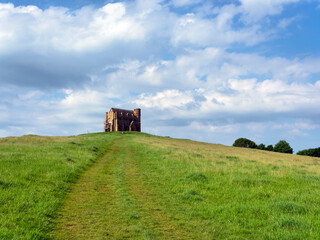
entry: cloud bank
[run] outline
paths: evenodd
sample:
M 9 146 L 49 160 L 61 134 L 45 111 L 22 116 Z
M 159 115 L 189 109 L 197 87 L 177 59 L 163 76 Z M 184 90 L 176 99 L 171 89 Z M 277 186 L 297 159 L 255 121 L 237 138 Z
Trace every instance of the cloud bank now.
M 266 54 L 260 49 L 273 47 L 268 43 L 279 39 L 289 25 L 299 21 L 299 17 L 283 15 L 286 7 L 302 3 L 297 0 L 274 0 L 259 2 L 251 0 L 229 1 L 225 4 L 202 1 L 174 0 L 170 1 L 152 0 L 137 0 L 110 3 L 100 8 L 87 6 L 74 10 L 63 7 L 53 7 L 42 9 L 36 6 L 16 6 L 11 3 L 0 3 L 0 96 L 0 136 L 17 135 L 30 133 L 68 135 L 102 130 L 104 114 L 111 107 L 122 107 L 126 108 L 141 107 L 143 112 L 143 130 L 152 133 L 230 144 L 238 137 L 247 137 L 270 144 L 282 138 L 290 139 L 299 148 L 304 146 L 298 142 L 302 135 L 308 143 L 313 141 L 312 132 L 319 131 L 320 103 L 320 56 L 304 56 L 290 57 Z

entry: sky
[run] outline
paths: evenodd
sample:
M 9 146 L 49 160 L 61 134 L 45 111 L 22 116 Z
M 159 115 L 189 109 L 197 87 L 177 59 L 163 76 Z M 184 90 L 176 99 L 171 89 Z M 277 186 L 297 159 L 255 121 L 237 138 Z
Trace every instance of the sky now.
M 0 1 L 0 137 L 30 134 L 47 135 L 72 135 L 103 131 L 105 114 L 112 107 L 131 109 L 138 107 L 142 109 L 142 131 L 153 134 L 230 145 L 238 138 L 244 137 L 265 145 L 274 144 L 281 140 L 287 140 L 296 152 L 302 149 L 320 147 L 320 0 L 125 0 L 121 1 L 83 0 L 24 1 L 20 0 Z

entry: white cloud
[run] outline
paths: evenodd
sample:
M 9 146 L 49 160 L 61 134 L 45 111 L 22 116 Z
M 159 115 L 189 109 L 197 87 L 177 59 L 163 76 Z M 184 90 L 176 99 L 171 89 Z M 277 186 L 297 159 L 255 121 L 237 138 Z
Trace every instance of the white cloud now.
M 88 89 L 77 91 L 75 91 L 69 89 L 65 90 L 66 95 L 65 97 L 61 102 L 61 107 L 65 108 L 76 109 L 80 107 L 83 107 L 93 105 L 97 105 L 104 102 L 106 99 L 106 95 L 101 92 L 96 91 L 94 90 Z
M 297 19 L 297 17 L 293 17 L 289 18 L 284 18 L 279 21 L 278 26 L 279 27 L 283 29 L 287 28 L 289 25 Z
M 126 6 L 122 3 L 110 3 L 97 10 L 86 7 L 71 13 L 67 8 L 50 8 L 46 10 L 41 10 L 35 6 L 15 7 L 11 4 L 0 4 L 0 51 L 9 47 L 16 49 L 13 44 L 22 43 L 22 47 L 36 47 L 42 49 L 51 48 L 55 48 L 61 51 L 86 51 L 103 47 L 110 44 L 114 41 L 125 40 L 125 41 L 144 39 L 144 31 L 140 24 L 138 19 L 126 15 Z
M 240 127 L 239 124 L 226 124 L 221 126 L 217 125 L 210 124 L 205 124 L 202 122 L 196 121 L 192 121 L 188 128 L 195 129 L 198 131 L 205 132 L 203 131 L 214 133 L 233 133 L 238 132 Z
M 316 129 L 320 127 L 319 124 L 315 124 L 307 120 L 299 120 L 293 123 L 289 123 L 275 124 L 271 127 L 274 129 L 289 129 L 308 130 L 312 130 Z
M 51 8 L 42 10 L 35 6 L 15 7 L 11 4 L 0 4 L 0 53 L 13 49 L 17 50 L 17 46 L 22 49 L 32 49 L 37 52 L 43 53 L 53 48 L 65 52 L 71 51 L 84 52 L 98 51 L 121 43 L 128 44 L 137 41 L 143 44 L 150 38 L 154 41 L 170 41 L 175 47 L 184 46 L 196 46 L 200 47 L 217 46 L 227 46 L 233 43 L 242 43 L 246 45 L 253 45 L 269 39 L 272 32 L 262 29 L 260 24 L 250 24 L 241 28 L 234 28 L 234 20 L 237 15 L 256 13 L 263 16 L 277 12 L 273 9 L 280 9 L 286 3 L 296 2 L 298 0 L 266 1 L 262 2 L 243 0 L 241 7 L 231 4 L 214 8 L 211 17 L 199 14 L 195 11 L 182 16 L 172 11 L 161 1 L 150 1 L 140 0 L 133 3 L 110 3 L 98 9 L 87 7 L 71 12 L 68 8 Z M 177 0 L 174 4 L 186 5 L 191 4 L 189 0 Z M 280 26 L 288 25 L 291 18 L 281 20 Z M 260 8 L 262 12 L 256 11 Z
M 201 2 L 201 0 L 172 0 L 173 5 L 179 7 L 191 5 L 193 5 L 197 4 Z
M 140 96 L 138 100 L 134 101 L 137 105 L 150 108 L 165 109 L 177 108 L 182 107 L 193 101 L 192 95 L 191 97 L 189 93 L 181 93 L 180 91 L 176 90 L 167 90 L 163 92 L 159 92 L 154 95 L 143 94 L 141 95 Z
M 241 121 L 245 118 L 259 121 L 261 114 L 269 118 L 277 118 L 277 114 L 281 118 L 284 114 L 289 113 L 300 117 L 310 116 L 311 112 L 320 114 L 316 109 L 320 103 L 318 82 L 311 84 L 306 81 L 310 75 L 320 72 L 319 59 L 300 59 L 268 58 L 253 54 L 243 54 L 229 53 L 217 48 L 208 48 L 203 50 L 191 51 L 179 56 L 175 60 L 160 62 L 139 62 L 124 64 L 119 71 L 112 73 L 108 79 L 112 79 L 113 83 L 120 85 L 112 91 L 124 91 L 124 85 L 130 89 L 139 89 L 142 93 L 138 99 L 132 101 L 143 108 L 151 108 L 151 112 L 161 110 L 168 111 L 167 120 L 178 118 L 200 119 L 204 121 L 209 118 L 215 121 L 220 118 L 232 118 L 232 122 Z M 129 82 L 124 76 L 130 76 Z M 247 78 L 248 74 L 256 77 Z
M 267 15 L 275 15 L 281 13 L 285 4 L 294 3 L 301 1 L 299 0 L 266 0 L 262 1 L 252 0 L 240 0 L 242 8 L 247 15 L 248 16 L 247 21 L 258 20 L 266 16 Z
M 213 13 L 217 15 L 215 18 L 208 18 L 205 16 L 197 15 L 193 13 L 189 13 L 179 18 L 174 27 L 173 35 L 171 41 L 173 45 L 188 44 L 195 46 L 227 46 L 233 43 L 243 43 L 246 45 L 253 45 L 263 41 L 269 38 L 269 33 L 265 31 L 262 32 L 259 25 L 252 25 L 237 30 L 233 29 L 233 21 L 236 16 L 241 13 L 241 9 L 234 5 L 227 5 L 220 8 L 215 8 Z
M 18 98 L 23 101 L 33 100 L 35 99 L 39 99 L 45 96 L 46 95 L 42 92 L 38 90 L 34 90 L 24 93 L 18 95 Z

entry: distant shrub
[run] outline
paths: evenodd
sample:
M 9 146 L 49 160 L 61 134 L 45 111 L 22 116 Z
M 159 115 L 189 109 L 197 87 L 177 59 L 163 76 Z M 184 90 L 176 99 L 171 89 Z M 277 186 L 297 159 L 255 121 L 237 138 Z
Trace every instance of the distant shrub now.
M 273 150 L 273 145 L 268 145 L 265 150 L 269 151 L 273 151 L 274 149 Z
M 264 144 L 259 144 L 257 147 L 257 149 L 264 150 L 266 150 L 266 148 Z
M 244 138 L 240 138 L 236 140 L 235 141 L 233 145 L 233 146 L 238 147 L 251 148 L 255 148 L 257 147 L 256 143 L 248 139 Z
M 298 152 L 297 151 L 297 155 L 303 155 L 307 156 L 320 157 L 320 147 L 318 148 L 312 148 L 304 150 L 302 150 Z
M 289 143 L 283 140 L 280 140 L 274 147 L 274 151 L 277 152 L 284 153 L 288 153 L 292 154 L 293 153 L 293 149 L 290 147 Z

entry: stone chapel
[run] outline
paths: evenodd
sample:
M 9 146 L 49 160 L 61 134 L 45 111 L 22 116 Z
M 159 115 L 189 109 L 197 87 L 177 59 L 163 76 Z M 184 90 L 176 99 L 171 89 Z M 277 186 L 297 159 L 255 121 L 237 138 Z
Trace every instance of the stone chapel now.
M 133 110 L 128 110 L 115 108 L 111 108 L 109 114 L 107 111 L 104 126 L 104 130 L 105 132 L 120 131 L 134 131 L 141 132 L 141 110 L 140 108 L 136 108 L 132 111 Z

